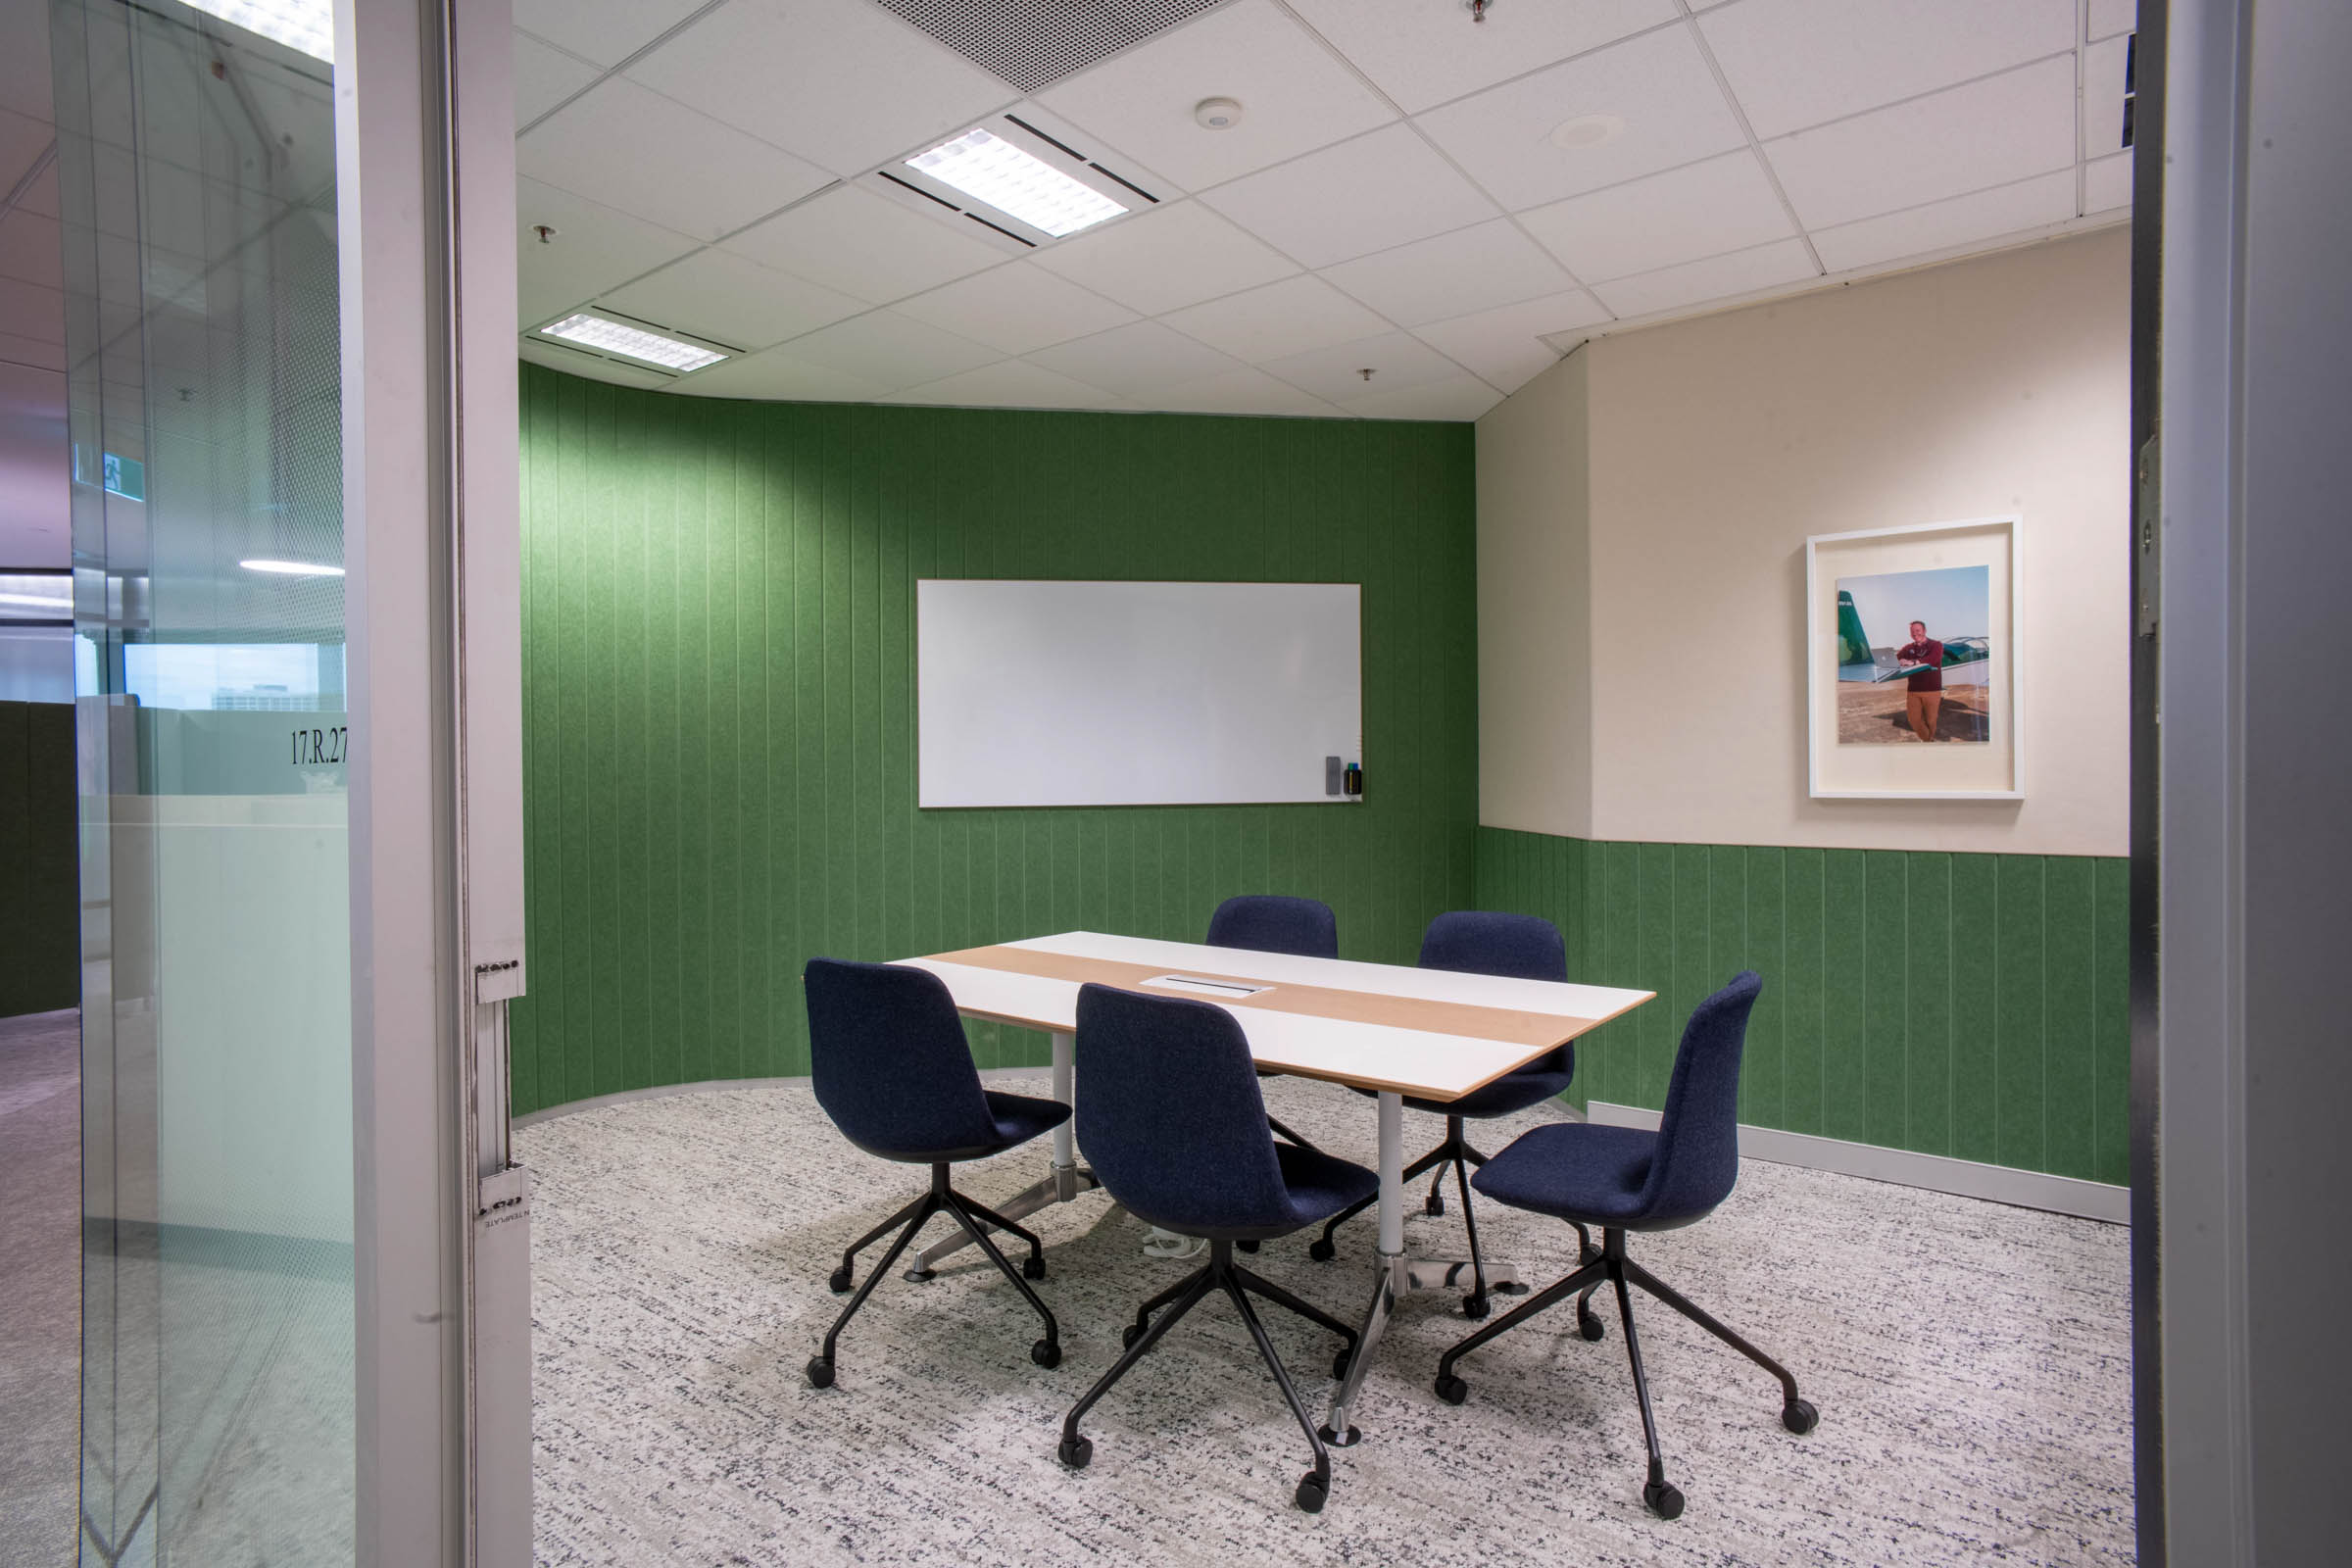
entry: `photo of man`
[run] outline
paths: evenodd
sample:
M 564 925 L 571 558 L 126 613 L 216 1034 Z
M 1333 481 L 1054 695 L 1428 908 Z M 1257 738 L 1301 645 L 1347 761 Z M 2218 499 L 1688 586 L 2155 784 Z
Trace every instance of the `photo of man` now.
M 1942 701 L 1944 645 L 1929 637 L 1925 622 L 1913 619 L 1909 627 L 1911 641 L 1896 653 L 1898 666 L 1912 671 L 1907 680 L 1906 709 L 1911 727 L 1923 743 L 1934 743 Z
M 1985 744 L 1990 742 L 1991 646 L 1988 636 L 1975 629 L 1990 625 L 1989 569 L 1980 565 L 1844 577 L 1837 580 L 1838 714 L 1839 745 Z M 1904 627 L 1905 639 L 1898 645 L 1872 645 L 1867 626 Z

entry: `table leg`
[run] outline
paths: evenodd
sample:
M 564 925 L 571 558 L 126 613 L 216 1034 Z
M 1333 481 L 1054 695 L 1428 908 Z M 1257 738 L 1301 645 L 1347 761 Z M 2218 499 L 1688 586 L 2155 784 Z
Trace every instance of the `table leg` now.
M 1092 1172 L 1076 1162 L 1072 1119 L 1066 1119 L 1053 1131 L 1053 1152 L 1049 1175 L 1002 1203 L 992 1206 L 1005 1218 L 1016 1221 L 1051 1203 L 1067 1201 L 1100 1186 Z M 1066 1104 L 1074 1104 L 1074 1035 L 1057 1031 L 1052 1035 L 1052 1097 Z M 970 1237 L 959 1229 L 917 1253 L 905 1278 L 918 1281 L 928 1277 L 936 1263 L 970 1244 Z

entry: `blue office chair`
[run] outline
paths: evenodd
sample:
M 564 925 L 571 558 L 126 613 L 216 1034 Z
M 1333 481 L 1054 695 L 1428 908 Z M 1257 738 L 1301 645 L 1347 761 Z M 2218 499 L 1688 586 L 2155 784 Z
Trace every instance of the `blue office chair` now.
M 1490 1302 L 1470 1196 L 1469 1167 L 1485 1165 L 1488 1157 L 1466 1142 L 1465 1118 L 1488 1119 L 1517 1113 L 1564 1092 L 1574 1075 L 1574 1048 L 1563 1047 L 1451 1102 L 1406 1098 L 1405 1105 L 1446 1116 L 1446 1138 L 1402 1172 L 1406 1182 L 1434 1168 L 1437 1173 L 1424 1204 L 1426 1213 L 1439 1216 L 1445 1209 L 1443 1187 L 1449 1169 L 1456 1179 L 1471 1256 L 1474 1289 L 1463 1302 L 1463 1313 L 1474 1320 L 1488 1315 Z M 1489 911 L 1456 911 L 1440 914 L 1426 929 L 1418 963 L 1424 968 L 1560 982 L 1568 979 L 1564 943 L 1556 927 L 1541 917 Z M 1358 1204 L 1335 1216 L 1308 1251 L 1319 1262 L 1336 1257 L 1335 1231 L 1367 1204 Z M 1597 1331 L 1599 1321 L 1580 1306 L 1582 1318 Z
M 1077 1016 L 1077 1134 L 1097 1178 L 1113 1199 L 1151 1225 L 1211 1242 L 1209 1263 L 1142 1304 L 1124 1335 L 1125 1354 L 1069 1409 L 1058 1454 L 1073 1469 L 1087 1466 L 1093 1449 L 1078 1425 L 1089 1409 L 1201 1298 L 1218 1288 L 1231 1299 L 1310 1445 L 1314 1468 L 1298 1483 L 1294 1500 L 1306 1512 L 1320 1511 L 1330 1493 L 1330 1462 L 1317 1423 L 1307 1412 L 1250 1302 L 1251 1294 L 1280 1305 L 1342 1337 L 1335 1376 L 1354 1349 L 1356 1331 L 1235 1262 L 1234 1243 L 1282 1236 L 1313 1223 L 1376 1188 L 1377 1176 L 1365 1168 L 1271 1138 L 1246 1037 L 1231 1013 L 1202 1002 L 1142 995 L 1089 983 L 1081 989 Z
M 1452 1370 L 1463 1355 L 1573 1294 L 1586 1293 L 1604 1280 L 1613 1287 L 1643 1426 L 1649 1466 L 1643 1500 L 1662 1518 L 1671 1520 L 1683 1511 L 1684 1495 L 1666 1480 L 1627 1287 L 1632 1282 L 1774 1375 L 1783 1386 L 1783 1426 L 1799 1436 L 1813 1429 L 1819 1416 L 1787 1369 L 1626 1256 L 1626 1233 L 1680 1228 L 1704 1217 L 1732 1192 L 1738 1173 L 1737 1096 L 1745 1026 L 1762 982 L 1746 970 L 1696 1007 L 1682 1037 L 1659 1127 L 1654 1132 L 1586 1123 L 1557 1123 L 1530 1130 L 1484 1166 L 1473 1183 L 1482 1194 L 1506 1204 L 1603 1230 L 1600 1253 L 1584 1249 L 1582 1267 L 1444 1352 L 1434 1388 L 1442 1399 L 1459 1405 L 1469 1387 Z
M 1067 1120 L 1071 1108 L 1055 1101 L 983 1090 L 953 999 L 938 977 L 918 968 L 819 958 L 810 959 L 804 977 L 810 1031 L 812 1084 L 817 1101 L 851 1144 L 880 1158 L 931 1166 L 931 1189 L 848 1248 L 828 1283 L 836 1295 L 851 1289 L 857 1253 L 893 1229 L 904 1226 L 882 1260 L 838 1316 L 806 1371 L 808 1383 L 821 1390 L 834 1382 L 836 1343 L 845 1327 L 931 1216 L 948 1213 L 1008 1278 L 1044 1321 L 1046 1335 L 1031 1346 L 1031 1360 L 1050 1369 L 1060 1361 L 1056 1320 L 1027 1282 L 1046 1275 L 1039 1237 L 952 1189 L 950 1164 L 987 1157 L 1022 1145 Z M 1031 1254 L 1017 1273 L 989 1237 L 992 1227 L 1025 1241 Z
M 1323 958 L 1339 957 L 1336 917 L 1328 905 L 1316 900 L 1274 895 L 1246 895 L 1226 899 L 1213 913 L 1204 943 L 1211 946 Z M 1269 1113 L 1268 1124 L 1276 1135 L 1308 1150 L 1317 1147 Z M 1246 1243 L 1244 1250 L 1255 1251 L 1256 1243 Z M 1259 1077 L 1276 1076 L 1260 1070 Z

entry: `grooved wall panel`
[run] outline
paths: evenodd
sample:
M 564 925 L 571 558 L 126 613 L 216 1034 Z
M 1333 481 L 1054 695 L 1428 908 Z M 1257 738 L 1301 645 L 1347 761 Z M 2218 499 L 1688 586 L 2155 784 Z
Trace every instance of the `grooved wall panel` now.
M 1660 1000 L 1580 1041 L 1574 1098 L 1658 1108 L 1682 1023 L 1697 1001 L 1745 966 L 1766 978 L 1744 1053 L 1740 1117 L 1751 1124 L 2120 1184 L 2128 1181 L 2127 860 L 2122 858 L 1599 842 L 1480 827 L 1476 891 L 1481 906 L 1545 915 L 1563 928 L 1575 979 L 1656 990 Z
M 810 955 L 882 958 L 1082 928 L 1198 941 L 1217 901 L 1237 891 L 1303 893 L 1334 905 L 1347 956 L 1410 963 L 1429 917 L 1472 903 L 1478 828 L 1472 426 L 744 403 L 640 393 L 525 365 L 521 373 L 528 996 L 513 1008 L 515 1111 L 656 1084 L 808 1072 L 800 970 Z M 1363 584 L 1366 799 L 1358 806 L 919 811 L 914 804 L 913 582 L 923 576 L 1347 581 Z M 973 1051 L 983 1067 L 1044 1061 L 1042 1037 L 974 1024 Z

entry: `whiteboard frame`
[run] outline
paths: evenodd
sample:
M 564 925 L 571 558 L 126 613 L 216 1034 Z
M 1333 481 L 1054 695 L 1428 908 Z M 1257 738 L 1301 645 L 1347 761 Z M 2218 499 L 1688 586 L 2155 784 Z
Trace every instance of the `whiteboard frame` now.
M 925 775 L 923 667 L 923 595 L 931 585 L 998 585 L 1064 589 L 1094 586 L 1120 590 L 1164 587 L 1195 589 L 1238 588 L 1346 590 L 1352 603 L 1355 643 L 1352 649 L 1354 707 L 1349 722 L 1353 743 L 1315 752 L 1319 760 L 1338 752 L 1344 762 L 1362 766 L 1364 709 L 1363 584 L 1352 581 L 1310 580 L 1127 578 L 1060 578 L 1031 577 L 925 577 L 916 579 L 912 621 L 914 633 L 916 803 L 918 810 L 1092 809 L 1301 806 L 1362 804 L 1363 794 L 1269 796 L 1247 793 L 1211 798 L 1178 796 L 1164 799 L 1072 800 L 999 802 L 936 799 Z

